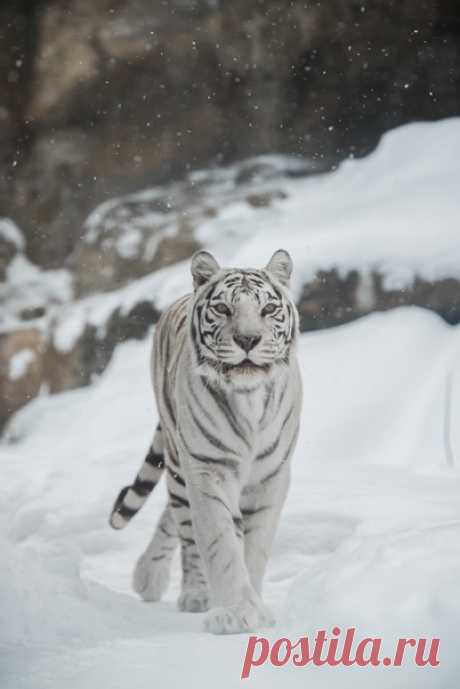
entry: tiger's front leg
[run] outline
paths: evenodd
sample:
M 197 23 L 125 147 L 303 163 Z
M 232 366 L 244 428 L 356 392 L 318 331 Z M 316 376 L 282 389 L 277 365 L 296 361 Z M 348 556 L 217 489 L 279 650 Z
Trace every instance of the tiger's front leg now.
M 192 522 L 192 516 L 185 483 L 178 466 L 168 465 L 168 474 L 167 478 L 170 509 L 174 519 L 181 546 L 182 581 L 181 588 L 181 593 L 178 600 L 178 609 L 185 612 L 202 612 L 208 610 L 209 604 L 209 596 L 207 583 L 200 555 L 195 541 Z
M 256 591 L 261 595 L 263 580 L 273 541 L 276 531 L 281 511 L 283 507 L 289 486 L 289 467 L 287 462 L 276 475 L 268 475 L 265 481 L 258 482 L 249 491 L 243 491 L 241 504 L 242 508 L 245 551 L 245 559 L 251 581 Z
M 189 456 L 184 458 L 187 465 L 187 489 L 193 513 L 194 531 L 210 588 L 211 608 L 208 613 L 205 623 L 206 630 L 216 634 L 222 634 L 246 632 L 260 626 L 265 626 L 271 623 L 271 618 L 264 606 L 260 597 L 252 586 L 245 562 L 242 534 L 242 518 L 239 508 L 240 486 L 230 467 L 221 462 L 217 468 L 203 462 Z

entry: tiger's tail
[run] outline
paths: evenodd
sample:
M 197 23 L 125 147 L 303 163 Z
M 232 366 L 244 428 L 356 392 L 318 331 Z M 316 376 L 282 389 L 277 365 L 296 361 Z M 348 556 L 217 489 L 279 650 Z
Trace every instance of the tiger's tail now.
M 142 465 L 141 468 L 132 484 L 124 487 L 119 494 L 112 509 L 110 517 L 110 525 L 117 530 L 123 529 L 141 508 L 160 479 L 164 470 L 165 463 L 164 458 L 164 446 L 161 426 L 158 425 L 151 445 Z

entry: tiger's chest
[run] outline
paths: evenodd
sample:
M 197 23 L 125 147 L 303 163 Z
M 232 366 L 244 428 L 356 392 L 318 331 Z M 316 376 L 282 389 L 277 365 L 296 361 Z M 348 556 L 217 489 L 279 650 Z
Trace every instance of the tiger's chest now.
M 294 416 L 293 399 L 293 392 L 290 388 L 288 380 L 282 379 L 263 386 L 253 391 L 235 391 L 229 395 L 229 403 L 231 410 L 239 426 L 243 430 L 247 443 L 241 455 L 242 463 L 242 479 L 245 484 L 251 477 L 255 479 L 262 470 L 262 474 L 271 462 L 276 461 L 284 444 L 283 435 L 288 432 L 289 412 Z
M 242 425 L 246 428 L 247 438 L 250 442 L 251 446 L 255 448 L 258 442 L 261 428 L 261 423 L 263 418 L 265 393 L 263 389 L 252 391 L 233 391 L 228 396 L 229 404 L 231 411 Z
M 178 383 L 175 391 L 176 421 L 176 437 L 186 464 L 198 471 L 212 471 L 217 475 L 226 474 L 228 480 L 235 478 L 241 488 L 256 483 L 269 473 L 280 459 L 292 433 L 298 411 L 296 401 L 296 375 L 286 366 L 280 373 L 262 380 L 260 384 L 250 387 L 243 382 L 236 385 L 214 384 L 188 366 L 184 366 L 177 378 Z

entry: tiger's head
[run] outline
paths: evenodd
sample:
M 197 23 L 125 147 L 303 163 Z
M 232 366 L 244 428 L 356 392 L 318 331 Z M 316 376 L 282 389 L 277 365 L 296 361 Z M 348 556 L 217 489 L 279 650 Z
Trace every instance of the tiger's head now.
M 208 251 L 198 251 L 192 258 L 192 271 L 195 293 L 191 316 L 191 336 L 197 360 L 200 366 L 208 367 L 228 381 L 244 379 L 259 380 L 272 373 L 279 367 L 289 363 L 290 351 L 297 335 L 298 327 L 297 311 L 289 292 L 289 283 L 292 270 L 292 260 L 285 250 L 277 250 L 264 269 L 222 269 Z

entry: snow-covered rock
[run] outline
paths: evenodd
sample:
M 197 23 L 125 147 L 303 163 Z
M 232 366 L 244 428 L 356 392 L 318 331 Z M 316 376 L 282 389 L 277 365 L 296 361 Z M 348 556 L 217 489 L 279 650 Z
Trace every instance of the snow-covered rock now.
M 9 264 L 6 284 L 0 286 L 0 329 L 7 331 L 34 326 L 44 332 L 43 384 L 53 392 L 88 384 L 105 368 L 120 340 L 143 337 L 161 312 L 172 300 L 191 290 L 188 255 L 199 245 L 214 252 L 223 265 L 262 266 L 272 252 L 282 246 L 291 252 L 295 262 L 294 287 L 303 332 L 345 323 L 365 314 L 407 304 L 431 308 L 451 324 L 460 323 L 460 246 L 458 240 L 458 188 L 460 181 L 460 118 L 445 121 L 413 124 L 388 132 L 375 152 L 363 159 L 346 161 L 337 171 L 313 177 L 303 161 L 283 156 L 262 156 L 224 168 L 191 172 L 183 181 L 110 200 L 91 213 L 74 256 L 74 276 L 67 270 L 40 271 L 19 254 Z M 72 278 L 82 294 L 73 299 Z
M 24 239 L 22 234 L 16 224 L 8 218 L 0 217 L 0 283 L 6 279 L 7 269 L 13 258 L 24 249 Z
M 7 333 L 0 333 L 0 430 L 14 413 L 39 394 L 43 380 L 44 354 L 46 346 L 42 332 L 36 328 L 25 328 Z
M 192 172 L 183 181 L 156 187 L 105 202 L 92 212 L 85 223 L 82 235 L 69 261 L 74 273 L 77 293 L 81 296 L 122 287 L 145 275 L 188 258 L 202 245 L 197 239 L 198 228 L 211 218 L 216 218 L 234 204 L 248 204 L 248 210 L 269 207 L 272 202 L 285 196 L 278 186 L 284 182 L 288 174 L 306 170 L 306 163 L 292 158 L 280 156 L 265 156 L 225 168 Z

